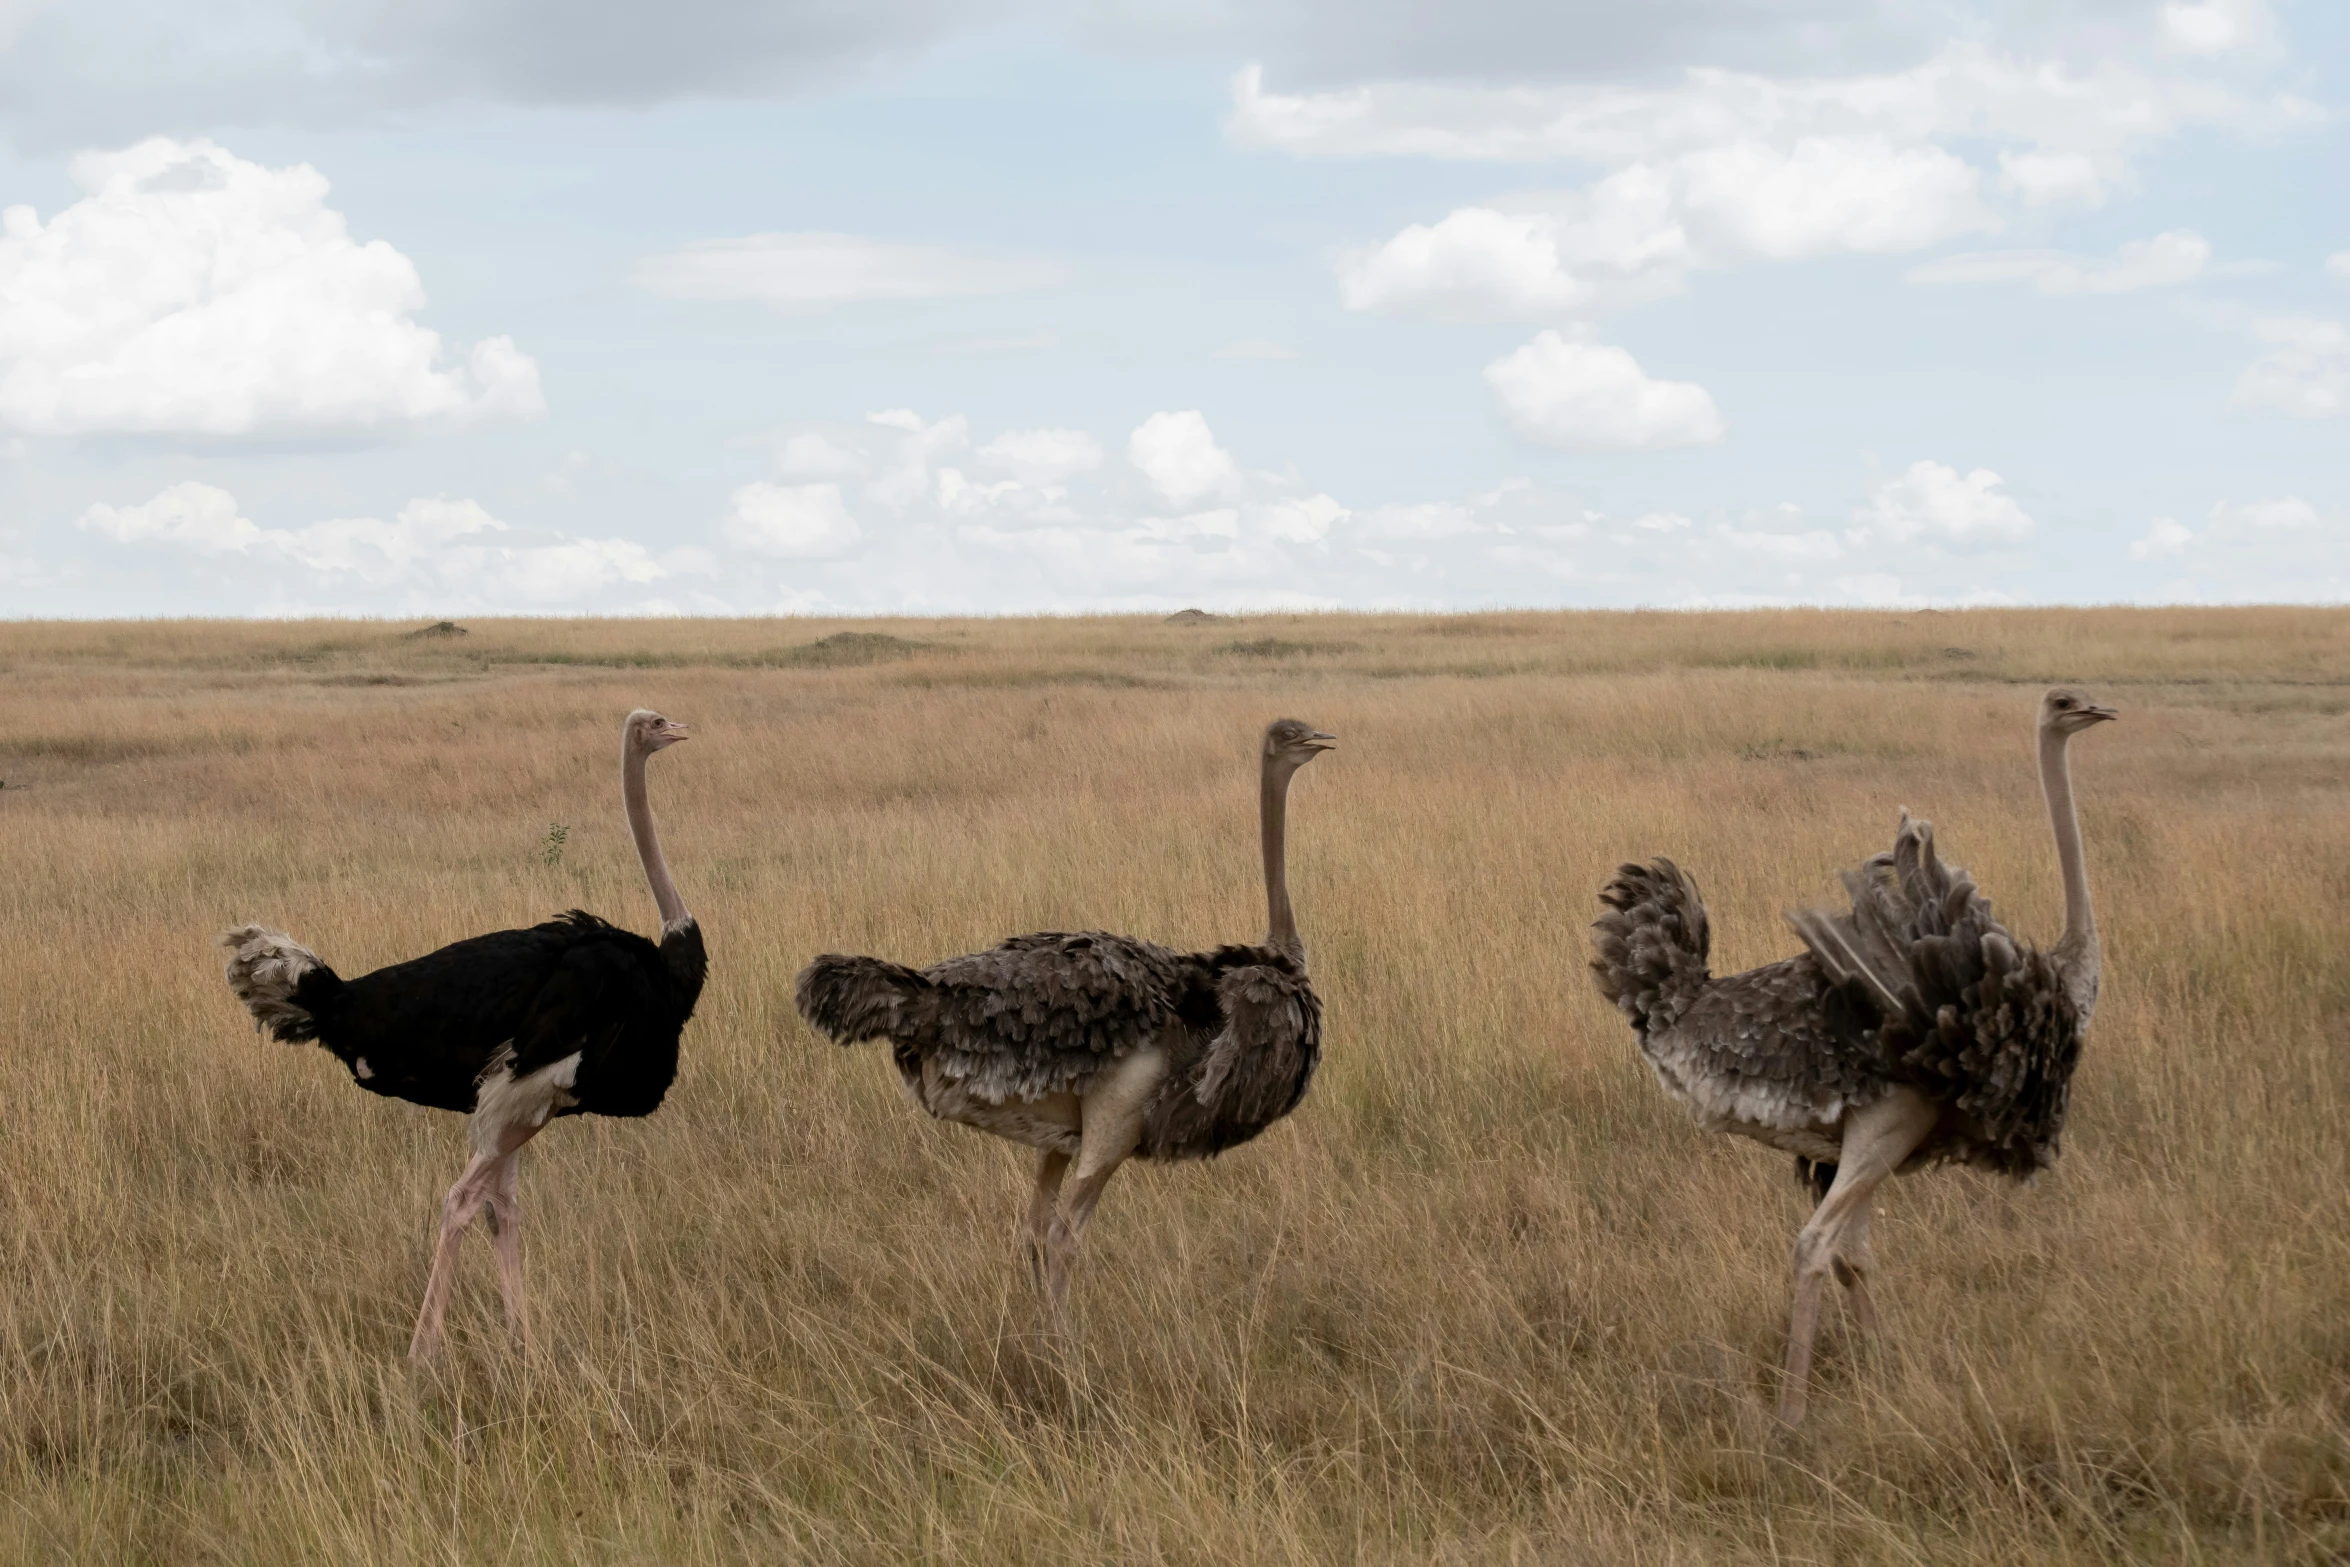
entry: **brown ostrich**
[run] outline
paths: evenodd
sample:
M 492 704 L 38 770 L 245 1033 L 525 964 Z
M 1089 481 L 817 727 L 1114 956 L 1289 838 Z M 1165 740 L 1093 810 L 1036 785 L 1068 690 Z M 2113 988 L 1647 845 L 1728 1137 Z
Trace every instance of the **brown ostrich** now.
M 1597 984 L 1632 1022 L 1658 1079 L 1712 1130 L 1746 1136 L 1792 1153 L 1820 1200 L 1795 1242 L 1793 1304 L 1779 1418 L 1791 1425 L 1802 1420 L 1824 1283 L 1832 1273 L 1846 1288 L 1862 1332 L 1876 1335 L 1867 1239 L 1872 1196 L 1887 1176 L 1954 1161 L 2025 1179 L 2056 1159 L 2071 1077 L 2098 996 L 2099 950 L 2068 764 L 2071 737 L 2117 715 L 2075 691 L 2057 687 L 2042 699 L 2037 729 L 2039 769 L 2063 880 L 2066 920 L 2062 938 L 2045 953 L 2013 939 L 1965 873 L 1938 860 L 1931 825 L 1903 816 L 1893 848 L 1844 873 L 1852 909 L 1789 915 L 1806 953 L 1722 979 L 1707 973 L 1708 921 L 1693 880 L 1667 859 L 1624 865 L 1600 895 L 1609 910 L 1593 927 Z
M 1185 954 L 1136 938 L 1098 932 L 1029 934 L 919 971 L 878 958 L 829 954 L 814 959 L 797 979 L 798 1008 L 813 1026 L 842 1043 L 886 1039 L 910 1096 L 926 1111 L 1041 1151 L 1024 1230 L 1025 1252 L 1056 1321 L 1063 1320 L 1068 1274 L 1085 1229 L 1110 1177 L 1126 1159 L 1176 1160 L 1208 1157 L 1255 1137 L 1300 1103 L 1319 1060 L 1321 1018 L 1288 894 L 1285 866 L 1286 798 L 1295 773 L 1336 740 L 1298 720 L 1282 719 L 1264 731 L 1259 806 L 1269 929 L 1263 942 Z

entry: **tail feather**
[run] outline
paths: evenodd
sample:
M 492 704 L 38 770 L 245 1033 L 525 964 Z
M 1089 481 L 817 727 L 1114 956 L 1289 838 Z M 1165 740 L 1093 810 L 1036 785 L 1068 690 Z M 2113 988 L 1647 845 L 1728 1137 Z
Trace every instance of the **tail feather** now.
M 908 1009 L 932 988 L 930 982 L 913 969 L 881 959 L 859 955 L 823 954 L 811 961 L 798 977 L 795 997 L 798 1010 L 811 1026 L 844 1045 L 868 1039 L 900 1037 L 911 1023 Z
M 1709 930 L 1705 911 L 1695 881 L 1668 859 L 1660 857 L 1646 865 L 1624 864 L 1599 895 L 1609 911 L 1594 924 L 1592 970 L 1600 988 L 1644 1035 L 1670 1028 L 1708 983 Z
M 1931 825 L 1904 814 L 1892 848 L 1844 873 L 1852 909 L 1803 911 L 1788 917 L 1830 979 L 1869 1001 L 1876 1011 L 1875 1044 L 1895 1078 L 1917 1084 L 1966 1114 L 1976 1146 L 1971 1161 L 2023 1177 L 2054 1161 L 2080 1042 L 2081 1022 L 2052 958 L 2013 939 L 1966 872 L 1939 859 Z
M 1904 810 L 1893 846 L 1841 874 L 1850 898 L 1849 912 L 1815 908 L 1788 913 L 1787 921 L 1813 953 L 1832 982 L 1854 988 L 1884 1017 L 1908 1016 L 1921 1008 L 1920 981 L 1936 962 L 1935 943 L 1972 916 L 1988 917 L 1989 909 L 1966 874 L 1943 865 L 1934 848 L 1932 823 L 1916 820 Z
M 342 991 L 344 981 L 315 954 L 282 933 L 249 924 L 223 934 L 219 944 L 232 952 L 224 971 L 230 988 L 255 1019 L 257 1028 L 282 1042 L 300 1042 L 318 1039 L 323 1012 Z

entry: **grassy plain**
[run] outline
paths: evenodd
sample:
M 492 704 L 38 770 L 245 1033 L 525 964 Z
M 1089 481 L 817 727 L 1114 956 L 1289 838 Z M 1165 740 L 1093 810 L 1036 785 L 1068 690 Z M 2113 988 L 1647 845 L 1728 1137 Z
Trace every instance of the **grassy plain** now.
M 509 622 L 438 640 L 365 624 L 0 624 L 0 1499 L 0 1561 L 157 1562 L 2321 1562 L 2350 1550 L 2350 614 L 2252 611 L 1282 617 L 1184 627 L 1134 620 L 858 624 Z M 1707 891 L 1722 972 L 1791 951 L 1780 908 L 1820 898 L 1913 807 L 2026 934 L 2054 936 L 2060 896 L 2029 754 L 2035 696 L 2061 677 L 2126 709 L 2075 749 L 2108 972 L 2059 1169 L 2029 1189 L 1946 1171 L 1889 1187 L 1876 1226 L 1889 1345 L 1869 1357 L 1832 1307 L 1811 1424 L 1786 1438 L 1768 1424 L 1800 1198 L 1782 1156 L 1699 1132 L 1656 1086 L 1583 971 L 1595 887 L 1624 856 L 1671 851 Z M 1121 1172 L 1080 1263 L 1069 1343 L 1047 1341 L 1012 1258 L 1025 1155 L 912 1110 L 880 1051 L 820 1044 L 791 1010 L 791 976 L 818 949 L 870 950 L 924 963 L 1030 928 L 1100 926 L 1193 946 L 1260 932 L 1252 811 L 1256 732 L 1285 713 L 1343 737 L 1295 788 L 1292 879 L 1329 1020 L 1324 1072 L 1294 1118 L 1216 1163 Z M 526 1364 L 503 1350 L 486 1244 L 472 1242 L 443 1366 L 418 1374 L 402 1358 L 438 1198 L 463 1159 L 459 1119 L 361 1095 L 322 1052 L 259 1041 L 221 984 L 215 933 L 250 918 L 290 929 L 349 974 L 576 904 L 652 927 L 616 798 L 618 719 L 640 703 L 695 724 L 700 737 L 654 762 L 653 803 L 715 965 L 669 1104 L 648 1122 L 566 1121 L 524 1156 L 525 1237 L 542 1353 Z

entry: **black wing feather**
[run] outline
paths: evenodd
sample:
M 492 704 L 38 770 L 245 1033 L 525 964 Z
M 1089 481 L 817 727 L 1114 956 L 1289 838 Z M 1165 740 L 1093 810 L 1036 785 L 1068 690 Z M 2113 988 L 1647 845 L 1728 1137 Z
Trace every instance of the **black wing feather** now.
M 350 1068 L 358 1085 L 376 1093 L 449 1110 L 472 1111 L 480 1077 L 496 1065 L 511 1063 L 521 1076 L 581 1051 L 577 1109 L 620 1115 L 641 1114 L 658 1105 L 675 1073 L 678 1039 L 693 1002 L 674 993 L 659 949 L 646 939 L 576 910 L 537 926 L 476 936 L 347 982 L 319 1023 L 319 1040 Z
M 519 1023 L 508 1053 L 500 1058 L 516 1077 L 525 1077 L 576 1053 L 585 1057 L 592 1049 L 601 1056 L 626 1028 L 630 1014 L 641 1010 L 642 997 L 627 994 L 633 988 L 614 951 L 600 943 L 574 947 L 562 954 L 536 992 Z

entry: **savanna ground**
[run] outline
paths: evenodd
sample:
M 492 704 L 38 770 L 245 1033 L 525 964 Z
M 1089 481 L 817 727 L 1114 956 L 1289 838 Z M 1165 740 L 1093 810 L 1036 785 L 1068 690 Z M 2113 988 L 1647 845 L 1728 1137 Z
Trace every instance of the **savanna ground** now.
M 2240 611 L 1293 618 L 862 624 L 500 622 L 421 641 L 368 624 L 0 625 L 0 1084 L 0 1560 L 11 1562 L 1903 1562 L 2339 1560 L 2350 1548 L 2350 918 L 2350 614 Z M 1668 851 L 1697 873 L 1714 912 L 1718 972 L 1788 953 L 1780 908 L 1820 898 L 1913 807 L 2024 933 L 2052 938 L 2061 900 L 2028 743 L 2039 688 L 2077 679 L 2126 713 L 2075 748 L 2107 973 L 2059 1168 L 2029 1189 L 1948 1170 L 1888 1187 L 1876 1229 L 1889 1343 L 1869 1356 L 1832 1305 L 1811 1423 L 1791 1437 L 1770 1425 L 1799 1198 L 1785 1157 L 1701 1132 L 1658 1088 L 1583 969 L 1595 887 L 1622 857 Z M 1253 819 L 1256 734 L 1286 713 L 1343 737 L 1295 786 L 1292 877 L 1327 1016 L 1325 1066 L 1296 1116 L 1212 1164 L 1122 1171 L 1080 1261 L 1069 1340 L 1047 1338 L 1012 1253 L 1027 1155 L 911 1109 L 880 1049 L 819 1043 L 791 1008 L 794 971 L 826 948 L 933 961 L 1029 928 L 1105 926 L 1192 947 L 1262 931 Z M 577 904 L 652 928 L 615 787 L 619 718 L 640 703 L 694 724 L 699 737 L 653 762 L 654 808 L 715 964 L 669 1103 L 649 1122 L 563 1121 L 523 1158 L 537 1357 L 505 1350 L 485 1243 L 471 1241 L 444 1364 L 420 1374 L 402 1358 L 440 1195 L 463 1161 L 460 1120 L 362 1095 L 322 1051 L 260 1041 L 221 983 L 215 933 L 250 918 L 288 928 L 349 974 Z

